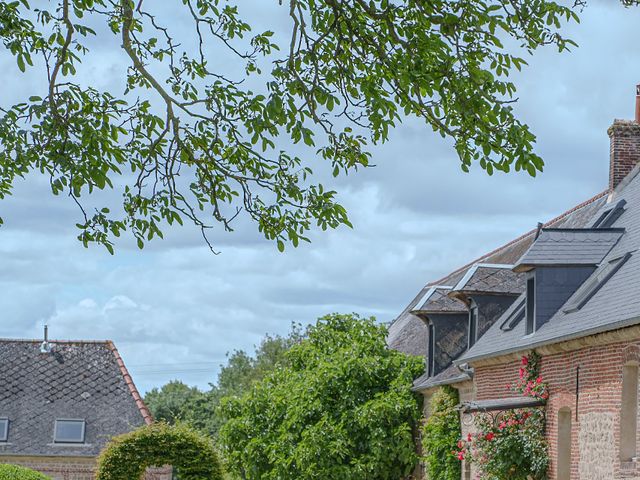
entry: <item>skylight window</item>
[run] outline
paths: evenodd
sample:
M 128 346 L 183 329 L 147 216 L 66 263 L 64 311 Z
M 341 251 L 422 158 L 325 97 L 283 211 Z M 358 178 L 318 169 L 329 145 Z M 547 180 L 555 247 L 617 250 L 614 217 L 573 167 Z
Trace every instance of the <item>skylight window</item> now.
M 8 436 L 9 422 L 8 418 L 0 418 L 0 442 L 5 442 L 8 440 Z
M 469 314 L 469 336 L 468 345 L 470 349 L 477 341 L 478 317 L 478 309 L 475 305 L 470 308 Z
M 567 314 L 581 309 L 602 287 L 624 264 L 631 256 L 631 252 L 610 261 L 601 268 L 581 286 L 563 310 Z
M 525 310 L 526 314 L 526 321 L 525 334 L 527 335 L 532 334 L 535 330 L 535 292 L 536 288 L 535 281 L 535 277 L 531 276 L 531 277 L 527 279 L 526 292 L 526 306 Z
M 501 325 L 500 328 L 503 331 L 509 331 L 513 329 L 525 317 L 526 309 L 526 298 L 523 298 Z
M 85 421 L 76 419 L 58 419 L 55 421 L 54 438 L 54 443 L 84 443 L 85 439 Z
M 614 207 L 605 211 L 598 219 L 594 224 L 592 228 L 610 228 L 617 220 L 621 216 L 625 209 L 626 201 L 623 199 L 618 202 Z

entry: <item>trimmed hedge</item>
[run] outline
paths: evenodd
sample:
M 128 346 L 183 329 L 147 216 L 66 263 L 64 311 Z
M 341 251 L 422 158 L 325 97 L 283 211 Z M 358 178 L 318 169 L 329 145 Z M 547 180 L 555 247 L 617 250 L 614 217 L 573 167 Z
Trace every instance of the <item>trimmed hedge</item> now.
M 0 464 L 0 480 L 50 480 L 50 478 L 38 472 L 31 470 L 27 468 L 14 465 L 4 464 Z
M 169 425 L 165 423 L 155 423 L 113 438 L 98 457 L 96 480 L 128 480 L 141 479 L 148 467 L 160 467 L 171 464 L 181 480 L 224 480 L 220 460 L 211 440 L 198 432 L 184 425 Z

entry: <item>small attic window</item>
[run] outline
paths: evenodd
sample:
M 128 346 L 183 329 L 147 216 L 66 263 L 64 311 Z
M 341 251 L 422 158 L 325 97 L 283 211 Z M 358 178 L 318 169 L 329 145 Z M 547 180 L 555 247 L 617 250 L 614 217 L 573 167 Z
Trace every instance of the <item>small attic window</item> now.
M 567 314 L 581 309 L 627 261 L 631 256 L 630 252 L 623 256 L 613 259 L 601 268 L 581 286 L 563 310 Z
M 596 222 L 593 224 L 593 228 L 610 228 L 617 220 L 621 216 L 625 209 L 626 201 L 623 199 L 618 202 L 615 206 L 603 212 Z
M 9 422 L 8 418 L 0 418 L 0 442 L 6 442 L 8 439 Z
M 478 319 L 478 308 L 474 303 L 469 312 L 469 336 L 468 345 L 470 349 L 477 341 Z
M 535 278 L 536 277 L 532 276 L 527 279 L 526 288 L 526 323 L 525 334 L 528 335 L 533 333 L 535 329 Z
M 54 433 L 54 443 L 84 443 L 85 439 L 85 421 L 78 419 L 56 419 Z
M 526 310 L 526 298 L 519 302 L 508 317 L 504 321 L 499 328 L 503 331 L 510 331 L 517 326 L 520 322 L 525 316 Z

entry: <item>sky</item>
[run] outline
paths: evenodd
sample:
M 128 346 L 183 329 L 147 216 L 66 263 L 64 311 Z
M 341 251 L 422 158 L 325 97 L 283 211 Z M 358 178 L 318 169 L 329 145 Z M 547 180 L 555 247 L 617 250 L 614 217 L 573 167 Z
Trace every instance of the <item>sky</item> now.
M 214 380 L 227 353 L 240 348 L 250 352 L 265 334 L 287 334 L 292 322 L 307 324 L 330 312 L 354 312 L 388 322 L 394 319 L 425 283 L 436 279 L 607 188 L 609 140 L 606 131 L 614 118 L 633 118 L 635 85 L 640 82 L 640 51 L 636 41 L 640 9 L 626 9 L 614 0 L 593 1 L 582 15 L 582 23 L 566 30 L 580 45 L 570 53 L 559 54 L 550 49 L 539 51 L 522 73 L 514 77 L 518 90 L 517 112 L 538 137 L 537 150 L 546 162 L 545 172 L 534 179 L 518 173 L 487 175 L 478 167 L 465 175 L 450 145 L 413 120 L 396 128 L 387 144 L 373 149 L 373 167 L 339 180 L 337 187 L 355 228 L 311 233 L 312 243 L 281 253 L 245 221 L 232 233 L 213 233 L 219 255 L 211 254 L 194 228 L 171 230 L 164 239 L 140 251 L 130 242 L 122 242 L 113 257 L 100 247 L 85 248 L 75 239 L 79 212 L 68 198 L 51 196 L 45 178 L 33 175 L 17 183 L 13 196 L 0 202 L 0 214 L 6 222 L 0 229 L 0 337 L 40 339 L 45 322 L 53 339 L 110 339 L 115 342 L 141 392 L 175 379 L 204 388 Z M 123 59 L 106 46 L 96 45 L 100 53 L 85 61 L 82 74 L 89 81 L 121 90 Z M 17 70 L 4 50 L 0 57 L 4 83 L 0 91 L 2 106 L 41 87 Z M 287 28 L 281 17 L 258 6 L 250 12 L 275 30 Z

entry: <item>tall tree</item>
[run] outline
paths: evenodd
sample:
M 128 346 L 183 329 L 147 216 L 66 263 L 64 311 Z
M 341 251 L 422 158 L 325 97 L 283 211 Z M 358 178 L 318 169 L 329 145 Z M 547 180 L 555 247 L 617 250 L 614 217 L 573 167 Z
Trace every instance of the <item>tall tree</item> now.
M 534 151 L 535 136 L 513 113 L 515 87 L 507 77 L 526 63 L 523 56 L 548 43 L 562 51 L 574 43 L 560 34 L 563 23 L 576 20 L 579 3 L 570 8 L 550 0 L 353 0 L 291 0 L 274 4 L 290 20 L 287 38 L 276 41 L 272 31 L 257 32 L 230 0 L 183 0 L 179 2 L 155 2 L 140 0 L 55 0 L 30 4 L 26 0 L 0 1 L 0 35 L 6 54 L 13 55 L 20 70 L 43 80 L 43 87 L 13 104 L 0 104 L 0 198 L 10 194 L 17 178 L 34 171 L 48 176 L 53 194 L 68 194 L 81 208 L 79 239 L 86 245 L 95 241 L 113 252 L 114 238 L 129 230 L 141 248 L 169 225 L 190 221 L 200 228 L 207 243 L 207 228 L 218 226 L 231 231 L 235 217 L 246 214 L 281 251 L 288 241 L 297 246 L 314 224 L 323 229 L 350 224 L 345 210 L 338 202 L 335 191 L 322 185 L 310 166 L 316 158 L 324 160 L 337 176 L 369 165 L 369 144 L 387 142 L 389 131 L 409 115 L 423 120 L 427 127 L 452 140 L 464 170 L 477 163 L 488 172 L 522 170 L 534 175 L 543 168 L 543 161 Z M 122 89 L 102 91 L 82 79 L 82 61 L 97 61 L 96 42 L 119 53 L 128 68 L 122 75 Z M 86 200 L 87 194 L 112 187 L 122 194 L 121 209 Z M 185 35 L 176 27 L 179 18 L 190 21 L 192 35 Z
M 306 338 L 289 349 L 285 356 L 286 360 L 242 396 L 223 400 L 222 411 L 226 420 L 219 434 L 230 470 L 245 480 L 270 478 L 303 480 L 320 478 L 353 479 L 399 479 L 410 473 L 417 460 L 414 441 L 414 434 L 420 414 L 420 399 L 410 390 L 413 380 L 423 369 L 422 360 L 386 348 L 386 329 L 372 318 L 361 319 L 354 315 L 330 315 L 322 318 L 308 330 Z
M 155 419 L 165 421 L 169 423 L 184 422 L 216 438 L 222 422 L 218 409 L 221 399 L 227 397 L 239 397 L 251 389 L 254 384 L 260 381 L 278 365 L 285 361 L 285 352 L 303 338 L 304 332 L 299 325 L 293 324 L 288 336 L 266 335 L 256 348 L 254 354 L 250 355 L 241 350 L 233 351 L 228 357 L 226 363 L 222 365 L 216 381 L 212 384 L 210 390 L 202 391 L 195 387 L 191 387 L 178 380 L 171 381 L 160 388 L 154 388 L 145 395 L 145 402 L 150 409 Z

